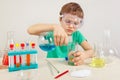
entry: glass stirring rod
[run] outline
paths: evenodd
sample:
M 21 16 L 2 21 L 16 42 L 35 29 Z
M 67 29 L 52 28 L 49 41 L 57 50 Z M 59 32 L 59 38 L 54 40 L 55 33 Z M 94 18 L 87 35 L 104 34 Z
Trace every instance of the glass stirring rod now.
M 56 73 L 60 73 L 60 72 L 51 62 L 46 59 L 45 60 L 58 72 Z

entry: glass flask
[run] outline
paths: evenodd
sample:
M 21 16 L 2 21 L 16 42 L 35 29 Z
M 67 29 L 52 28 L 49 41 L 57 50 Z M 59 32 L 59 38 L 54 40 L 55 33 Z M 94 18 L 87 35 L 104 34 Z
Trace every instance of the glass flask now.
M 8 51 L 11 50 L 15 49 L 14 48 L 14 32 L 12 31 L 8 31 L 7 34 L 7 38 L 6 47 L 5 47 L 3 56 L 2 63 L 4 65 L 9 65 L 8 55 Z M 9 57 L 12 59 L 9 59 L 13 61 L 12 57 L 14 56 Z M 13 65 L 12 63 L 11 65 Z
M 106 58 L 106 62 L 109 63 L 112 61 L 112 57 L 118 57 L 119 56 L 117 48 L 114 47 L 114 45 L 112 45 L 111 40 L 112 42 L 111 36 L 111 32 L 108 28 L 107 30 L 104 30 L 103 43 L 104 54 Z
M 103 41 L 104 39 L 103 43 L 106 54 L 105 52 L 105 56 L 109 56 L 114 54 L 114 52 L 112 48 L 111 41 L 111 37 L 110 30 L 104 30 L 104 32 Z
M 53 38 L 49 36 L 49 33 L 48 35 L 49 32 L 45 32 L 47 33 L 43 33 L 39 35 L 38 40 L 39 48 L 44 51 L 50 51 L 55 49 L 55 46 Z

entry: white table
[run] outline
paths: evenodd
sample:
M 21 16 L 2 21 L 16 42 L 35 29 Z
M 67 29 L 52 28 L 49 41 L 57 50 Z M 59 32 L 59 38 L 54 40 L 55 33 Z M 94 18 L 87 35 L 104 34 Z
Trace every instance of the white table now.
M 56 58 L 47 59 L 50 61 L 50 62 L 56 66 L 56 68 L 62 72 L 66 70 L 72 71 L 77 70 L 87 69 L 91 70 L 91 75 L 87 77 L 82 78 L 78 78 L 72 77 L 71 78 L 70 73 L 68 73 L 55 80 L 120 80 L 120 60 L 116 58 L 113 58 L 113 60 L 115 60 L 110 63 L 105 65 L 105 67 L 101 68 L 94 68 L 87 65 L 75 66 L 69 66 L 65 60 L 61 58 L 55 59 Z M 0 80 L 19 80 L 20 77 L 18 76 L 23 76 L 25 78 L 25 77 L 29 77 L 34 78 L 31 80 L 54 80 L 54 77 L 56 74 L 55 70 L 53 70 L 54 74 L 54 76 L 51 74 L 50 67 L 48 67 L 48 63 L 47 65 L 46 61 L 39 59 L 39 68 L 35 70 L 34 69 L 32 70 L 27 70 L 23 71 L 24 73 L 24 75 L 22 74 L 22 71 L 10 72 L 9 73 L 7 69 L 0 70 Z

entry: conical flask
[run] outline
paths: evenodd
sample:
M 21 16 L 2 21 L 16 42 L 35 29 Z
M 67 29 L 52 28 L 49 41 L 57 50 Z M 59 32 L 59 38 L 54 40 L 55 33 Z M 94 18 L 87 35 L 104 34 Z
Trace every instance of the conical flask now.
M 103 43 L 104 54 L 106 58 L 107 63 L 111 62 L 112 60 L 113 62 L 112 58 L 114 57 L 118 57 L 118 50 L 113 46 L 115 45 L 112 45 L 111 41 L 112 43 L 111 32 L 108 28 L 107 30 L 104 30 Z
M 105 56 L 108 56 L 115 55 L 115 52 L 112 44 L 111 43 L 111 32 L 108 28 L 108 30 L 104 30 L 104 34 L 103 41 L 104 39 L 103 43 L 105 54 Z
M 7 38 L 6 47 L 5 47 L 3 56 L 2 63 L 4 65 L 8 65 L 9 63 L 8 56 L 8 52 L 9 50 L 13 50 L 14 48 L 14 32 L 13 31 L 9 31 L 8 33 L 7 31 Z

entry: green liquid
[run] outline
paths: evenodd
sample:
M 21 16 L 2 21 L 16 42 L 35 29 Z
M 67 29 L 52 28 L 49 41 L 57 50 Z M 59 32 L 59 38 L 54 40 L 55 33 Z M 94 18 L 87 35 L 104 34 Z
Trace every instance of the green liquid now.
M 90 66 L 98 68 L 106 66 L 105 65 L 105 60 L 102 58 L 92 58 L 92 60 Z
M 68 65 L 74 66 L 74 62 L 72 62 L 72 59 L 75 57 L 72 55 L 68 57 Z

